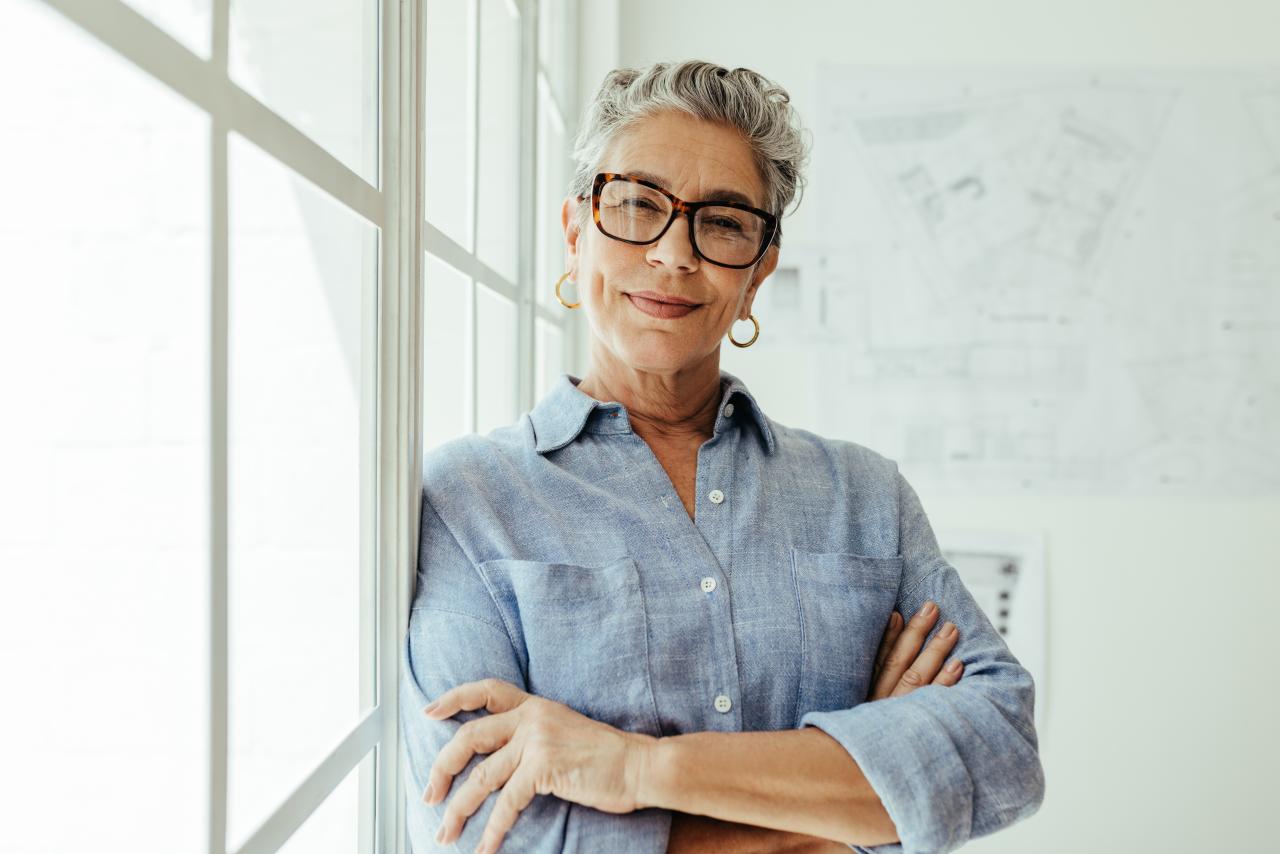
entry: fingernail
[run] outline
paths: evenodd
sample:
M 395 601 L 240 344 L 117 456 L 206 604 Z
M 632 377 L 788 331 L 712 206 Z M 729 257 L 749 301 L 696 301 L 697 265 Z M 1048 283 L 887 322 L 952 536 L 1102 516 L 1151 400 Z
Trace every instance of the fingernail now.
M 944 625 L 941 633 L 944 639 L 950 638 L 955 633 L 955 627 L 953 623 L 947 621 Z
M 424 794 L 423 801 L 430 804 L 433 799 L 433 783 L 427 787 L 427 788 Z
M 925 603 L 920 612 L 922 616 L 927 617 L 931 616 L 934 611 L 934 603 L 930 601 Z
M 429 714 L 438 707 L 439 703 L 438 701 L 432 701 L 424 710 L 424 714 Z
M 443 844 L 444 839 L 445 829 L 443 825 L 439 829 L 436 835 L 435 839 L 437 843 Z
M 948 672 L 955 673 L 959 671 L 961 666 L 961 661 L 958 659 L 952 661 L 948 666 Z

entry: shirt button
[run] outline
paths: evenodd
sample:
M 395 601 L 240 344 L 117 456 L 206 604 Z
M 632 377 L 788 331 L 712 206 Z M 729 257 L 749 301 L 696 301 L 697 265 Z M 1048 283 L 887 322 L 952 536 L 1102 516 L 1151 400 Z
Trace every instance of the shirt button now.
M 712 491 L 707 495 L 710 501 L 715 504 L 719 504 L 723 502 L 725 496 L 722 491 L 717 489 Z
M 729 403 L 724 406 L 723 413 L 725 417 L 731 417 L 734 411 L 734 403 Z
M 727 712 L 731 709 L 732 705 L 730 698 L 728 696 L 721 694 L 716 697 L 714 701 L 714 706 L 716 710 L 723 713 Z
M 704 577 L 701 581 L 701 590 L 708 593 L 714 591 L 717 585 L 715 578 L 711 577 Z

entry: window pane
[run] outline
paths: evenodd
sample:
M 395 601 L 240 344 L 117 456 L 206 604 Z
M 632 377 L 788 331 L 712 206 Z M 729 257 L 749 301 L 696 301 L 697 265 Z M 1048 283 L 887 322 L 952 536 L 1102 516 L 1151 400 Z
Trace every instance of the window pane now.
M 212 32 L 212 0 L 125 0 L 129 5 L 174 37 L 195 53 L 204 58 L 209 58 Z
M 561 209 L 571 176 L 569 166 L 567 143 L 554 107 L 544 91 L 539 86 L 538 109 L 538 141 L 537 210 L 535 215 L 537 280 L 534 286 L 538 301 L 558 310 L 564 310 L 555 297 L 555 282 L 566 270 L 563 226 L 561 222 Z M 576 301 L 576 285 L 566 280 L 561 291 L 567 302 Z
M 3 769 L 0 773 L 0 851 L 174 852 L 206 848 L 209 453 L 209 261 L 208 118 L 43 4 L 5 2 L 0 37 L 0 77 L 5 81 L 0 126 L 4 195 L 0 210 L 0 380 L 6 414 L 0 421 L 0 668 L 5 684 Z
M 559 24 L 558 18 L 562 12 L 562 3 L 557 0 L 541 0 L 538 4 L 538 53 L 540 63 L 546 65 L 554 58 L 556 49 Z
M 362 295 L 373 287 L 377 258 L 377 230 L 234 134 L 230 139 L 229 568 L 229 741 L 230 757 L 229 838 L 238 845 L 358 721 L 361 413 L 362 392 L 371 384 L 364 355 L 371 333 Z
M 513 423 L 516 417 L 516 311 L 512 302 L 477 283 L 477 402 L 477 433 L 484 434 L 496 427 Z
M 520 150 L 519 126 L 520 64 L 520 20 L 511 10 L 510 3 L 492 0 L 480 3 L 480 94 L 477 253 L 481 259 L 514 284 L 517 274 L 519 187 L 518 163 Z
M 231 3 L 229 65 L 233 80 L 329 151 L 372 185 L 379 186 L 377 171 L 378 63 L 377 0 L 311 0 L 304 5 L 292 0 L 257 0 Z
M 424 146 L 425 213 L 427 220 L 468 250 L 472 249 L 471 222 L 473 203 L 472 185 L 474 136 L 471 129 L 473 89 L 470 55 L 473 49 L 474 36 L 470 29 L 470 13 L 474 0 L 426 0 L 426 28 Z
M 355 854 L 361 850 L 359 834 L 359 783 L 362 769 L 373 770 L 375 753 L 371 751 L 328 796 L 316 810 L 278 850 L 278 854 Z
M 563 334 L 560 328 L 540 318 L 536 320 L 537 338 L 536 367 L 537 375 L 536 397 L 539 401 L 544 397 L 562 372 L 564 367 L 563 350 Z
M 572 102 L 571 93 L 572 88 L 570 75 L 575 67 L 572 59 L 577 53 L 573 26 L 578 16 L 578 0 L 541 0 L 538 10 L 539 18 L 539 50 L 540 62 L 560 103 L 566 105 Z
M 428 253 L 425 260 L 423 426 L 425 451 L 433 448 L 448 440 L 471 432 L 471 345 L 473 324 L 471 315 L 470 280 Z

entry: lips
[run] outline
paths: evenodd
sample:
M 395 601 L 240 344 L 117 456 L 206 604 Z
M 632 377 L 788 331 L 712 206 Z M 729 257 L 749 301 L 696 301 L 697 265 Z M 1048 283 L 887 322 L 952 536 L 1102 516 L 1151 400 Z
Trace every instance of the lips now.
M 650 316 L 667 319 L 684 317 L 697 309 L 700 305 L 689 305 L 666 302 L 640 296 L 636 294 L 626 294 L 627 298 L 636 308 Z

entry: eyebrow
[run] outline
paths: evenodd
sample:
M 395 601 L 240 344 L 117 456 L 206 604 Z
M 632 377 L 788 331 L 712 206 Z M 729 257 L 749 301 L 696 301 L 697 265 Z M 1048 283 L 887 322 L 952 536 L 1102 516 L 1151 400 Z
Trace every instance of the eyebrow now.
M 740 192 L 728 189 L 715 189 L 708 192 L 700 201 L 735 202 L 747 205 L 754 208 L 761 208 L 758 204 Z M 623 173 L 657 184 L 665 188 L 669 185 L 666 180 L 651 173 L 639 170 L 624 170 Z

